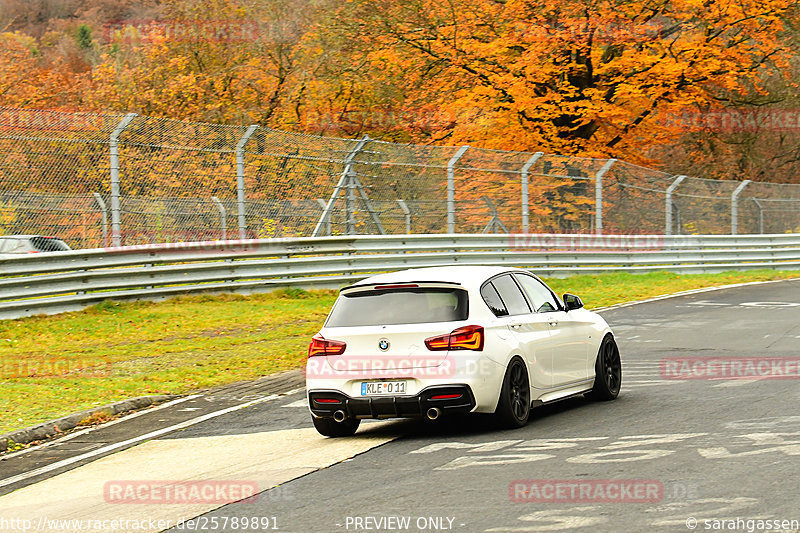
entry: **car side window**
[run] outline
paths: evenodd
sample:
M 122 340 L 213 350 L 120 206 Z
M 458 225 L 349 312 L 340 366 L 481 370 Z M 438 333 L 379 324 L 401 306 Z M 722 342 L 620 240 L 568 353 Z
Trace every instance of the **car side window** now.
M 515 282 L 510 275 L 505 274 L 493 279 L 492 283 L 503 301 L 510 315 L 529 314 L 531 311 L 525 298 L 519 287 Z
M 495 316 L 506 316 L 509 314 L 507 309 L 494 286 L 489 282 L 482 287 L 480 292 L 483 299 Z
M 532 276 L 521 274 L 515 274 L 515 277 L 523 288 L 536 312 L 550 312 L 558 310 L 559 306 L 550 290 L 538 280 Z

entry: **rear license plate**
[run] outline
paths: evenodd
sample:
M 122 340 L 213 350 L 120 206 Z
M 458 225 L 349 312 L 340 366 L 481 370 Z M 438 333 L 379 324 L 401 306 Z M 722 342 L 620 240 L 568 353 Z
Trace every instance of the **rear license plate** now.
M 405 394 L 407 390 L 407 381 L 382 381 L 378 382 L 361 382 L 361 396 L 384 395 L 390 395 Z

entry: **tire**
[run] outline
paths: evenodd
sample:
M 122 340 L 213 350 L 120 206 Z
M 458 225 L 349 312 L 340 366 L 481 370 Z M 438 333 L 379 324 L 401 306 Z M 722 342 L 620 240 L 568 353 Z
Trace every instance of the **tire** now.
M 341 422 L 337 422 L 331 418 L 319 418 L 311 417 L 315 428 L 321 435 L 328 437 L 343 437 L 352 436 L 357 430 L 360 423 L 360 419 L 348 418 Z
M 494 415 L 504 428 L 518 428 L 523 426 L 527 423 L 530 412 L 531 402 L 530 387 L 526 365 L 520 358 L 516 357 L 511 360 L 505 374 L 498 404 Z
M 622 377 L 621 363 L 619 351 L 616 343 L 614 339 L 611 335 L 607 335 L 602 342 L 596 359 L 595 370 L 595 379 L 593 388 L 587 396 L 594 400 L 603 401 L 615 400 L 620 392 Z

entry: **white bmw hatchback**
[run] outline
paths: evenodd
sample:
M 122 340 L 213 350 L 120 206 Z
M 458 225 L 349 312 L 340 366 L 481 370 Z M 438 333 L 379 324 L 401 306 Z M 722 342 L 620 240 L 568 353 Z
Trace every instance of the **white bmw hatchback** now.
M 458 266 L 415 269 L 373 276 L 342 290 L 323 327 L 309 345 L 306 372 L 308 401 L 314 425 L 321 434 L 333 437 L 353 435 L 362 419 L 424 416 L 431 420 L 454 413 L 493 413 L 508 427 L 521 427 L 526 423 L 532 407 L 584 393 L 598 400 L 616 399 L 621 386 L 621 361 L 612 331 L 601 316 L 585 309 L 579 297 L 566 293 L 561 300 L 543 281 L 525 270 L 512 268 Z

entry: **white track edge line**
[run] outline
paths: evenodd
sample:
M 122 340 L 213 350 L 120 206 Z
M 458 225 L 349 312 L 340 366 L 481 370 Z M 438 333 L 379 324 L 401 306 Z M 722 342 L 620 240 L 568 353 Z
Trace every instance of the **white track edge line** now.
M 176 399 L 153 407 L 149 407 L 126 414 L 116 419 L 100 424 L 88 427 L 78 431 L 67 433 L 67 434 L 36 446 L 31 446 L 13 453 L 7 454 L 0 457 L 0 461 L 4 461 L 23 454 L 53 446 L 71 440 L 75 438 L 100 429 L 106 428 L 131 419 L 166 408 L 171 407 L 177 404 L 203 396 L 203 394 L 196 394 L 185 397 Z
M 0 488 L 32 477 L 50 472 L 77 462 L 127 446 L 167 434 L 235 411 L 302 391 L 304 387 L 281 393 L 274 394 L 204 415 L 164 428 L 93 450 L 80 455 L 68 458 L 0 481 Z
M 625 302 L 609 306 L 592 309 L 591 311 L 599 313 L 651 302 L 657 301 L 694 294 L 747 286 L 754 285 L 758 285 L 791 281 L 798 281 L 800 278 L 787 278 L 785 279 L 747 282 L 694 289 L 669 294 L 661 295 L 647 299 L 630 302 Z

